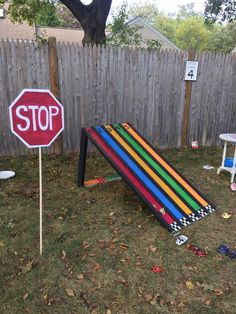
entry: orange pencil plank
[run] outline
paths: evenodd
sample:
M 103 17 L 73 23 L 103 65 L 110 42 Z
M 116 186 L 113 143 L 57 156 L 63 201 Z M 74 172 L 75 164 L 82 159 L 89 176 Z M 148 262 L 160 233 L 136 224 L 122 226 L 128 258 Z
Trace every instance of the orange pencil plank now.
M 192 212 L 190 208 L 176 195 L 162 179 L 158 177 L 154 171 L 146 164 L 124 140 L 120 137 L 116 131 L 109 126 L 104 127 L 109 131 L 109 132 L 125 149 L 136 161 L 151 177 L 172 199 L 181 209 L 182 210 L 188 215 L 192 214 Z
M 175 177 L 187 190 L 193 197 L 201 203 L 204 207 L 208 205 L 208 204 L 192 187 L 170 166 L 142 139 L 128 124 L 124 123 L 122 124 L 129 133 L 146 149 L 159 163 L 165 167 L 167 171 Z

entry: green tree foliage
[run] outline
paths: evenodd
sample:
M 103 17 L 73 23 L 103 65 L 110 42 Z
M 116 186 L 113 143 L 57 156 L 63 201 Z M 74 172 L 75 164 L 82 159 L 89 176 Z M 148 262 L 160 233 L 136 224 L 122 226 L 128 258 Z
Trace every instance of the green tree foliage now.
M 236 39 L 235 22 L 232 22 L 225 25 L 215 24 L 210 27 L 204 23 L 204 16 L 200 13 L 195 11 L 193 2 L 179 7 L 179 10 L 176 15 L 166 14 L 162 12 L 158 11 L 156 4 L 148 4 L 142 5 L 136 4 L 131 7 L 129 11 L 129 17 L 132 18 L 138 15 L 140 15 L 146 19 L 163 34 L 172 41 L 179 47 L 184 50 L 192 47 L 198 50 L 230 52 L 236 45 Z M 218 1 L 214 1 L 215 4 Z
M 236 19 L 236 1 L 234 0 L 206 0 L 205 3 L 205 10 L 204 14 L 206 18 L 207 21 L 213 23 L 217 21 L 228 21 L 230 22 Z
M 204 23 L 204 19 L 199 17 L 190 17 L 180 22 L 182 23 L 180 23 L 177 27 L 175 37 L 176 35 L 176 42 L 179 47 L 184 50 L 189 48 L 189 47 L 193 48 L 197 50 L 207 50 L 210 33 L 208 29 L 206 27 Z
M 26 21 L 31 25 L 37 22 L 37 19 L 40 19 L 40 15 L 41 17 L 46 11 L 47 13 L 49 6 L 50 8 L 50 4 L 48 0 L 12 0 L 8 12 L 9 13 L 12 20 L 21 23 L 25 21 Z
M 107 43 L 110 45 L 119 46 L 123 47 L 124 46 L 140 46 L 142 39 L 142 38 L 138 31 L 141 28 L 137 26 L 130 26 L 126 24 L 128 17 L 126 10 L 126 5 L 122 5 L 120 10 L 117 14 L 113 16 L 113 22 L 109 27 L 111 32 L 107 39 Z
M 27 21 L 31 25 L 34 23 L 43 26 L 60 26 L 60 21 L 57 15 L 55 6 L 53 1 L 45 0 L 12 0 L 9 8 L 8 12 L 10 16 L 13 21 L 21 23 Z M 1 0 L 3 3 L 7 1 Z
M 111 32 L 106 41 L 108 45 L 124 47 L 129 46 L 138 47 L 145 46 L 151 49 L 159 50 L 161 48 L 161 44 L 159 41 L 155 40 L 144 40 L 141 35 L 140 31 L 142 27 L 135 25 L 136 26 L 131 26 L 127 24 L 128 18 L 127 7 L 126 5 L 122 5 L 120 10 L 117 14 L 113 16 L 113 22 L 110 26 L 110 30 Z
M 21 23 L 26 20 L 31 26 L 34 23 L 43 26 L 51 26 L 55 27 L 60 25 L 60 21 L 58 17 L 56 12 L 56 8 L 53 2 L 46 0 L 12 0 L 8 12 L 12 20 Z
M 231 52 L 236 46 L 236 21 L 235 21 L 223 26 L 216 26 L 212 32 L 209 40 L 208 49 L 211 51 L 215 51 L 227 53 Z
M 156 28 L 164 35 L 168 38 L 175 43 L 176 43 L 175 33 L 178 25 L 178 21 L 172 16 L 171 15 L 160 12 L 157 16 L 155 21 L 152 25 Z
M 182 49 L 186 49 L 190 47 L 194 48 L 198 50 L 202 50 L 207 49 L 208 40 L 210 33 L 208 29 L 204 24 L 204 19 L 199 12 L 194 11 L 194 4 L 190 3 L 179 7 L 179 10 L 176 15 L 172 15 L 159 12 L 156 5 L 152 3 L 153 9 L 151 11 L 151 5 L 134 5 L 130 10 L 131 16 L 140 15 L 145 18 L 149 12 L 152 12 L 149 22 L 163 34 L 172 41 L 179 47 Z
M 42 7 L 36 17 L 36 24 L 43 26 L 50 26 L 52 27 L 61 26 L 61 22 L 58 16 L 55 5 L 53 3 L 49 2 L 42 6 Z

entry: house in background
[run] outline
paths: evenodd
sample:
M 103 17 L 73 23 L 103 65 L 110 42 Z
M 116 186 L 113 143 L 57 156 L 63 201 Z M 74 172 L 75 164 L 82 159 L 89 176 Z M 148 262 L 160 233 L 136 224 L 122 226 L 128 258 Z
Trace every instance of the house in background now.
M 162 45 L 161 49 L 173 49 L 180 50 L 176 45 L 160 32 L 155 28 L 146 20 L 143 17 L 139 16 L 127 22 L 127 25 L 132 26 L 140 26 L 140 28 L 139 32 L 144 40 L 158 40 Z

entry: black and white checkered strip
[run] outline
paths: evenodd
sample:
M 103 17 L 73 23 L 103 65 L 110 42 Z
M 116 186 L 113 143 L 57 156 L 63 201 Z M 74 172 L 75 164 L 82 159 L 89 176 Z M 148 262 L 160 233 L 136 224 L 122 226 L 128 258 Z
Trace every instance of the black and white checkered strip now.
M 186 219 L 188 218 L 184 217 L 180 219 L 180 222 L 185 226 L 189 225 L 191 222 Z
M 194 222 L 199 220 L 201 217 L 196 216 L 195 213 L 193 213 L 189 215 L 189 218 L 192 219 L 190 220 Z
M 171 225 L 172 229 L 175 231 L 179 231 L 181 228 L 177 223 L 175 220 Z
M 201 208 L 199 212 L 199 215 L 203 217 L 208 215 L 208 212 L 204 211 L 205 210 Z
M 211 213 L 215 211 L 215 209 L 210 205 L 208 205 L 204 208 L 210 213 Z

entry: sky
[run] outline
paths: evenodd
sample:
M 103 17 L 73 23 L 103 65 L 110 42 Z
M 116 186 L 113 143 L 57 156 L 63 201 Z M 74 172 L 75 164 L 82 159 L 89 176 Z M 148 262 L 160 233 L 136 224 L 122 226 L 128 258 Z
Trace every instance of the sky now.
M 167 13 L 173 13 L 178 11 L 178 6 L 183 5 L 189 4 L 190 3 L 194 3 L 196 12 L 197 11 L 204 11 L 204 4 L 205 0 L 197 0 L 193 1 L 189 0 L 158 0 L 156 1 L 150 0 L 151 3 L 156 3 L 159 10 L 164 12 Z M 113 0 L 112 3 L 112 8 L 110 9 L 114 9 L 117 7 L 121 6 L 124 1 L 122 0 Z M 127 3 L 131 5 L 132 3 L 136 3 L 143 4 L 150 2 L 148 1 L 142 1 L 132 0 L 128 0 Z
M 142 4 L 149 3 L 156 3 L 159 10 L 164 12 L 167 13 L 173 13 L 178 11 L 178 6 L 183 5 L 189 4 L 190 3 L 194 3 L 195 5 L 195 10 L 203 12 L 204 10 L 204 4 L 205 0 L 178 0 L 155 0 L 157 1 L 152 0 L 148 1 L 149 0 L 125 0 L 127 1 L 121 0 L 113 0 L 112 3 L 111 12 L 122 5 L 125 1 L 126 2 L 131 5 L 135 3 Z M 82 0 L 83 3 L 87 4 L 91 2 L 91 0 Z

